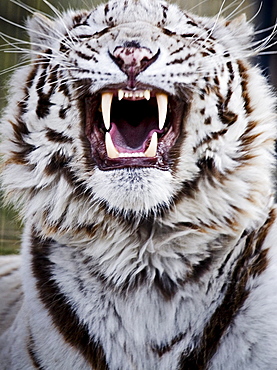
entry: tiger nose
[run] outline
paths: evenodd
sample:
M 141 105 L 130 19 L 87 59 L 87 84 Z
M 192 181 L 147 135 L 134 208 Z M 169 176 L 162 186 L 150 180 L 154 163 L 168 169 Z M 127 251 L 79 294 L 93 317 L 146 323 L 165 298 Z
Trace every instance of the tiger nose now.
M 111 55 L 111 57 L 123 72 L 127 75 L 129 79 L 135 79 L 136 76 L 150 66 L 157 58 L 159 54 L 159 49 L 156 54 L 153 55 L 152 51 L 145 47 L 117 47 Z

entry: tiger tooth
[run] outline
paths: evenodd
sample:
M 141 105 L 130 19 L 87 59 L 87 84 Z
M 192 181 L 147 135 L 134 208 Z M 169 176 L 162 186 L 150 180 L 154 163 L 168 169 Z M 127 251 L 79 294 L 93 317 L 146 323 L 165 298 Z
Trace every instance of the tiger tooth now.
M 167 114 L 168 98 L 168 97 L 166 94 L 162 93 L 157 93 L 156 96 L 158 108 L 159 114 L 159 129 L 162 130 L 164 126 Z
M 145 157 L 144 153 L 140 152 L 138 153 L 119 153 L 119 157 L 122 158 L 130 158 Z
M 103 120 L 105 126 L 108 131 L 110 128 L 110 117 L 111 105 L 113 97 L 113 93 L 105 92 L 107 93 L 102 93 L 101 105 Z
M 144 97 L 146 100 L 150 100 L 150 90 L 145 90 L 144 93 Z
M 112 140 L 111 136 L 109 132 L 106 132 L 105 137 L 105 141 L 106 149 L 108 157 L 114 159 L 119 157 L 119 153 L 115 147 Z
M 158 142 L 157 132 L 154 132 L 151 139 L 150 144 L 146 151 L 144 153 L 145 157 L 155 157 L 157 152 L 157 148 Z
M 118 100 L 122 100 L 124 96 L 124 91 L 122 90 L 118 90 Z

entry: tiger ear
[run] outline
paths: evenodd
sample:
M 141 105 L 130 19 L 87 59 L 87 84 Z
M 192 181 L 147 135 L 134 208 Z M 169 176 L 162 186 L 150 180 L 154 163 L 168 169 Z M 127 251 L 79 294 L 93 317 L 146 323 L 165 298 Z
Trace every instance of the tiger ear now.
M 55 38 L 56 40 L 54 22 L 45 16 L 39 13 L 34 13 L 33 17 L 27 20 L 27 28 L 30 38 L 30 43 L 33 51 L 38 52 L 44 50 L 52 45 L 53 45 Z
M 247 18 L 245 13 L 242 14 L 232 20 L 227 22 L 226 24 L 232 28 L 235 29 L 238 27 L 242 26 L 240 25 L 245 25 L 247 22 Z
M 241 45 L 248 43 L 253 36 L 254 34 L 254 26 L 250 23 L 247 20 L 247 18 L 245 14 L 241 14 L 241 15 L 237 17 L 232 20 L 225 23 L 225 26 L 230 33 L 234 38 L 235 39 L 239 41 Z

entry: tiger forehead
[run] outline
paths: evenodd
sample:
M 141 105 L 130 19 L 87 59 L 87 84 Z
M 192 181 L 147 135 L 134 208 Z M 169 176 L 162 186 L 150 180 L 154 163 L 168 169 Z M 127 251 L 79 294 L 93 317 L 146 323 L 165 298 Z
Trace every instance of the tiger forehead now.
M 111 28 L 107 30 L 107 36 L 109 37 L 112 35 L 113 38 L 121 39 L 130 38 L 139 38 L 143 37 L 144 40 L 150 40 L 157 39 L 158 35 L 160 35 L 161 31 L 160 29 L 146 22 L 140 21 L 138 21 L 134 23 L 126 23 L 120 24 Z
M 205 36 L 205 31 L 200 28 L 196 30 L 196 27 L 191 27 L 189 24 L 188 27 L 182 29 L 183 33 L 179 33 L 171 31 L 168 29 L 163 27 L 159 27 L 148 22 L 139 20 L 133 23 L 131 22 L 126 22 L 110 27 L 105 28 L 99 32 L 94 33 L 89 31 L 89 26 L 84 33 L 83 28 L 77 28 L 73 29 L 72 35 L 76 37 L 76 41 L 89 40 L 89 42 L 96 42 L 98 46 L 105 47 L 115 42 L 119 45 L 125 45 L 129 42 L 146 47 L 155 47 L 154 43 L 160 43 L 164 48 L 169 49 L 176 46 L 181 43 L 187 47 L 203 45 L 203 41 Z M 214 43 L 211 37 L 206 39 L 206 44 Z
M 167 19 L 168 15 L 173 8 L 164 3 L 157 1 L 137 1 L 127 0 L 123 1 L 111 1 L 104 6 L 102 15 L 104 16 L 106 21 L 112 24 L 113 22 L 117 23 L 121 23 L 127 20 L 129 22 L 133 22 L 137 20 L 146 20 L 152 23 L 157 23 L 159 22 L 164 23 Z
M 177 7 L 158 1 L 127 1 L 123 2 L 111 1 L 103 7 L 100 6 L 85 17 L 85 23 L 93 27 L 96 25 L 102 27 L 105 25 L 109 27 L 114 27 L 119 26 L 123 27 L 127 26 L 137 30 L 144 30 L 150 26 L 154 26 L 160 28 L 169 28 L 173 34 L 178 34 L 178 25 L 181 25 L 180 30 L 185 28 L 190 31 L 197 32 L 197 29 L 202 29 L 203 27 L 196 22 L 192 15 L 182 11 Z M 84 23 L 83 18 L 80 23 Z

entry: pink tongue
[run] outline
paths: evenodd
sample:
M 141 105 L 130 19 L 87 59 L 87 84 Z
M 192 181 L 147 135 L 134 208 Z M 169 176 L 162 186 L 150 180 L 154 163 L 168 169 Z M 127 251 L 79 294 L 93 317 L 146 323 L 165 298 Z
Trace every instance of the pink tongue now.
M 111 125 L 110 134 L 114 145 L 118 152 L 125 153 L 134 153 L 145 152 L 147 143 L 152 136 L 153 132 L 161 133 L 163 131 L 153 128 L 154 124 L 150 124 L 146 122 L 139 125 L 135 127 L 131 125 L 126 122 L 121 122 L 116 124 L 112 122 Z

